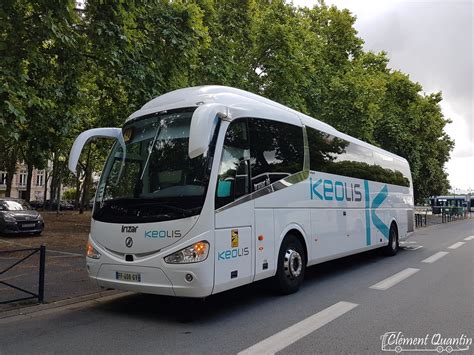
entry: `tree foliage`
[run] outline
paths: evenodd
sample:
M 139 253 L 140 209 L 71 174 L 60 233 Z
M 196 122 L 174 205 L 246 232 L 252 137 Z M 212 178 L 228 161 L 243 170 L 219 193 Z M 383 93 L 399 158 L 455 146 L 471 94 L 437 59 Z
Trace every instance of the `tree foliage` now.
M 60 183 L 65 159 L 73 139 L 79 132 L 92 127 L 121 125 L 125 117 L 150 99 L 171 90 L 192 85 L 215 84 L 234 86 L 257 93 L 303 112 L 332 125 L 339 130 L 405 157 L 411 163 L 416 199 L 445 192 L 449 185 L 444 167 L 454 143 L 443 129 L 449 121 L 440 110 L 441 93 L 424 94 L 421 85 L 411 81 L 407 75 L 390 69 L 386 53 L 371 53 L 363 50 L 363 42 L 354 28 L 355 17 L 348 11 L 320 3 L 313 8 L 298 8 L 282 0 L 204 0 L 186 1 L 156 0 L 143 2 L 90 0 L 80 9 L 74 0 L 3 0 L 0 7 L 0 170 L 12 169 L 11 160 L 23 160 L 29 165 L 42 169 L 48 159 L 57 162 L 53 180 Z M 82 159 L 82 179 L 98 170 L 109 147 L 108 143 L 96 142 Z

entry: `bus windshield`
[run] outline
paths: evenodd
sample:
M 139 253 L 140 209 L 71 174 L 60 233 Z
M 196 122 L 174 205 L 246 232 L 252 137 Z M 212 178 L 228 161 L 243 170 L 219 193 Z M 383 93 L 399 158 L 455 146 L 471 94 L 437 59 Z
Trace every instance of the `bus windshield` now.
M 188 155 L 188 143 L 191 119 L 194 109 L 187 109 L 176 112 L 164 112 L 140 117 L 125 125 L 123 131 L 126 148 L 124 152 L 120 144 L 114 145 L 106 163 L 99 184 L 95 202 L 94 219 L 106 222 L 129 223 L 162 221 L 188 217 L 199 214 L 203 205 L 209 179 L 209 172 L 207 168 L 207 159 L 202 156 L 190 159 Z

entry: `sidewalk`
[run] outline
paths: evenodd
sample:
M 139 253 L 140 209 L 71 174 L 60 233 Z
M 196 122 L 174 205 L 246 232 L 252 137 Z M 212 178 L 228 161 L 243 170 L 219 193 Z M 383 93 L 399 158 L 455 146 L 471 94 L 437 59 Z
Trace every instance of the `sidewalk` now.
M 41 212 L 45 220 L 45 230 L 41 236 L 0 236 L 0 250 L 8 250 L 39 247 L 41 245 L 46 245 L 45 287 L 44 302 L 49 303 L 103 291 L 88 278 L 85 262 L 85 247 L 89 232 L 90 214 L 79 215 L 78 212 L 69 212 L 63 213 L 58 216 L 53 212 Z M 35 293 L 38 292 L 39 252 L 22 263 L 0 276 L 0 280 L 10 283 Z M 27 295 L 3 285 L 0 285 L 0 302 L 8 300 L 27 296 Z M 28 254 L 27 252 L 0 255 L 0 271 Z M 36 300 L 31 300 L 0 305 L 0 312 L 20 307 L 36 305 Z

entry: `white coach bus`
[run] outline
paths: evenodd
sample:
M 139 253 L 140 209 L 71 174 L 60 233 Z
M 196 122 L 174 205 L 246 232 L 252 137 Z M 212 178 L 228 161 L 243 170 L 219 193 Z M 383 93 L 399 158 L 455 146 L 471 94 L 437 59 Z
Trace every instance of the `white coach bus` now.
M 293 293 L 300 287 L 307 266 L 376 248 L 383 248 L 386 254 L 395 255 L 400 240 L 406 239 L 413 230 L 413 190 L 409 165 L 405 159 L 339 132 L 331 126 L 272 101 L 238 89 L 219 86 L 203 86 L 177 90 L 153 99 L 127 119 L 123 128 L 98 128 L 85 131 L 76 139 L 70 154 L 69 167 L 74 173 L 83 145 L 92 137 L 114 137 L 116 141 L 106 162 L 96 193 L 87 252 L 87 266 L 90 277 L 103 287 L 172 296 L 203 297 L 273 276 L 274 284 L 282 293 Z

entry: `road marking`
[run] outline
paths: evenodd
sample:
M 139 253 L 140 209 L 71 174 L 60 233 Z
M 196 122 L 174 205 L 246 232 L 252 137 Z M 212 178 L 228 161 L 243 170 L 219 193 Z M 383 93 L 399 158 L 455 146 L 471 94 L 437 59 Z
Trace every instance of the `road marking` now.
M 408 245 L 407 246 L 403 246 L 401 247 L 405 250 L 413 251 L 417 250 L 421 248 L 423 248 L 423 246 L 419 245 L 414 246 Z
M 455 243 L 448 247 L 448 249 L 456 249 L 465 244 L 465 242 L 458 242 L 456 243 Z
M 295 324 L 275 334 L 252 346 L 238 353 L 238 355 L 259 355 L 263 354 L 267 355 L 274 354 L 290 345 L 341 316 L 359 305 L 357 304 L 341 301 Z
M 371 289 L 384 290 L 386 290 L 395 285 L 414 274 L 419 271 L 419 269 L 413 268 L 408 268 L 404 270 L 381 281 L 374 285 L 370 286 Z
M 466 241 L 474 240 L 474 234 L 473 236 L 469 236 L 464 239 Z
M 450 253 L 448 252 L 441 251 L 441 252 L 436 253 L 433 255 L 421 261 L 424 263 L 433 263 L 438 260 L 445 256 L 446 255 Z

